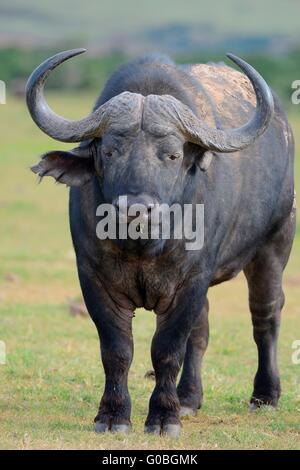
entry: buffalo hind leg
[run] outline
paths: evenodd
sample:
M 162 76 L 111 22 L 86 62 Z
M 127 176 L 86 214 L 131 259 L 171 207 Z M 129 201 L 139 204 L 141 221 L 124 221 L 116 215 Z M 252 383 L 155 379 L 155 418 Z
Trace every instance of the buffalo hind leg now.
M 186 349 L 183 367 L 180 381 L 177 387 L 177 391 L 180 403 L 180 416 L 182 417 L 196 414 L 197 409 L 201 408 L 203 397 L 203 392 L 201 374 L 202 359 L 207 348 L 209 335 L 208 313 L 209 307 L 207 298 L 206 301 L 192 330 L 188 339 Z
M 247 266 L 244 271 L 248 282 L 249 292 L 249 302 L 252 319 L 254 339 L 258 350 L 258 367 L 254 382 L 254 390 L 250 401 L 252 411 L 263 405 L 270 405 L 276 408 L 280 395 L 280 381 L 277 363 L 277 341 L 279 332 L 281 311 L 284 304 L 284 294 L 282 288 L 282 275 L 288 260 L 294 236 L 295 224 L 295 215 L 294 210 L 291 215 L 281 227 L 269 239 L 259 250 L 254 259 Z

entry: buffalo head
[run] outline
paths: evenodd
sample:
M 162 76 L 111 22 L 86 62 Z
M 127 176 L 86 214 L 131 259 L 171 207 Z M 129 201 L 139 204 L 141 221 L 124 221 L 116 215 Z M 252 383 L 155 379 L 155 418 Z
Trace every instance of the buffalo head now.
M 209 127 L 205 122 L 197 117 L 190 108 L 171 95 L 149 95 L 145 96 L 127 91 L 115 96 L 100 106 L 87 117 L 78 121 L 70 121 L 54 113 L 47 104 L 43 92 L 45 80 L 51 71 L 64 61 L 85 51 L 83 48 L 60 53 L 42 63 L 32 74 L 27 83 L 27 105 L 33 119 L 41 130 L 54 139 L 64 142 L 81 142 L 80 146 L 68 152 L 60 151 L 46 153 L 38 164 L 32 167 L 33 171 L 42 177 L 47 175 L 70 186 L 82 186 L 96 175 L 101 181 L 101 187 L 106 201 L 116 203 L 120 195 L 128 195 L 131 202 L 141 202 L 149 208 L 161 201 L 169 204 L 178 201 L 197 158 L 207 152 L 234 152 L 250 145 L 264 132 L 271 120 L 274 106 L 271 91 L 261 76 L 248 64 L 239 58 L 228 53 L 228 57 L 240 67 L 249 78 L 256 93 L 257 105 L 252 119 L 242 127 L 231 130 L 221 130 Z

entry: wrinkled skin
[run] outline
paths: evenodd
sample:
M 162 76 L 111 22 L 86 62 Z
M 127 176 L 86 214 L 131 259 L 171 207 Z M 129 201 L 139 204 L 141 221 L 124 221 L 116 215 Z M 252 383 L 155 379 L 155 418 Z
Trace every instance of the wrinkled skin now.
M 80 282 L 86 305 L 99 333 L 106 383 L 96 420 L 96 432 L 129 432 L 131 407 L 127 381 L 133 353 L 132 322 L 134 309 L 141 307 L 154 311 L 157 317 L 157 329 L 152 341 L 151 353 L 156 383 L 150 401 L 145 427 L 146 432 L 179 435 L 181 416 L 195 413 L 202 403 L 201 362 L 208 343 L 208 287 L 233 277 L 243 270 L 247 278 L 254 336 L 258 351 L 258 366 L 251 402 L 253 409 L 265 404 L 276 406 L 280 395 L 280 383 L 276 360 L 276 346 L 283 303 L 282 275 L 290 253 L 295 227 L 293 168 L 293 138 L 284 113 L 275 98 L 275 114 L 266 132 L 250 147 L 232 154 L 215 153 L 207 165 L 202 167 L 207 152 L 200 146 L 187 142 L 178 129 L 173 129 L 172 135 L 166 135 L 151 122 L 139 122 L 122 132 L 110 126 L 103 136 L 83 143 L 81 148 L 87 150 L 90 158 L 84 160 L 63 154 L 58 164 L 65 172 L 61 180 L 71 186 L 75 178 L 77 185 L 70 190 L 70 222 Z M 197 113 L 218 121 L 218 127 L 231 128 L 244 124 L 253 112 L 253 92 L 235 99 L 236 84 L 232 83 L 230 69 L 212 66 L 211 89 L 204 92 L 191 69 L 182 70 L 171 64 L 158 61 L 138 62 L 120 70 L 109 80 L 96 106 L 126 90 L 146 96 L 151 93 L 175 96 Z M 102 202 L 114 202 L 119 195 L 129 195 L 138 200 L 144 195 L 150 200 L 168 203 L 203 203 L 205 208 L 205 244 L 200 251 L 186 251 L 184 241 L 173 240 L 155 241 L 142 245 L 139 241 L 117 242 L 97 239 L 95 229 L 97 222 L 96 209 Z M 214 94 L 214 74 L 218 76 L 218 83 L 227 92 L 222 99 Z M 176 382 L 182 365 L 182 373 L 177 387 Z M 220 114 L 223 105 L 227 112 Z M 70 165 L 65 168 L 65 157 Z M 242 83 L 244 76 L 238 74 Z

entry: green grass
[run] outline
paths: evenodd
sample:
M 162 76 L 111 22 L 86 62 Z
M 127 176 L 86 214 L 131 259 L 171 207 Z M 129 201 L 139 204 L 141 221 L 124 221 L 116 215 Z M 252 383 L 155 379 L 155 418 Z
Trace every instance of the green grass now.
M 130 373 L 130 388 L 133 404 L 133 433 L 126 437 L 94 434 L 92 422 L 97 410 L 104 379 L 103 370 L 99 360 L 99 347 L 96 331 L 90 319 L 71 316 L 68 311 L 68 299 L 80 295 L 67 220 L 67 190 L 46 180 L 38 186 L 28 168 L 45 149 L 68 147 L 48 139 L 31 122 L 22 102 L 8 98 L 7 106 L 0 106 L 1 138 L 0 151 L 0 339 L 6 342 L 8 364 L 0 366 L 0 448 L 30 448 L 147 449 L 208 449 L 253 448 L 264 449 L 300 449 L 300 367 L 291 363 L 292 341 L 300 338 L 300 274 L 299 270 L 300 250 L 300 228 L 285 278 L 285 289 L 287 300 L 284 310 L 279 346 L 279 358 L 283 391 L 279 409 L 275 412 L 264 411 L 252 414 L 248 412 L 248 402 L 252 389 L 252 382 L 256 367 L 256 356 L 247 304 L 247 291 L 243 277 L 213 289 L 210 294 L 210 314 L 211 336 L 203 370 L 205 401 L 203 408 L 196 417 L 185 420 L 181 438 L 177 440 L 147 436 L 142 433 L 153 382 L 143 378 L 145 372 L 151 368 L 150 343 L 155 327 L 154 313 L 139 310 L 134 321 L 135 354 Z M 62 97 L 54 94 L 49 99 L 57 111 L 74 118 L 85 115 L 90 108 L 93 98 L 88 95 Z M 300 142 L 300 117 L 294 113 L 292 120 L 298 142 Z M 299 179 L 299 157 L 296 174 Z

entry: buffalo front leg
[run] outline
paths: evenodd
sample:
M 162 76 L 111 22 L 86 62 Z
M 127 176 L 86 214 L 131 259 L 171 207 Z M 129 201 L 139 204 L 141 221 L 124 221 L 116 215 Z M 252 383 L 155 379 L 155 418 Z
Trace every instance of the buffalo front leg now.
M 208 344 L 209 334 L 208 314 L 209 306 L 207 298 L 193 327 L 188 339 L 185 354 L 183 368 L 180 381 L 177 387 L 177 391 L 180 403 L 180 417 L 196 414 L 197 409 L 201 408 L 203 397 L 203 391 L 201 373 L 202 360 Z
M 103 395 L 101 399 L 98 413 L 94 420 L 95 424 L 95 431 L 101 433 L 109 431 L 126 433 L 130 431 L 131 427 L 130 415 L 131 413 L 131 402 L 128 390 L 128 374 L 133 355 L 133 343 L 131 323 L 132 321 L 132 312 L 122 312 L 111 305 L 111 299 L 107 299 L 105 293 L 89 279 L 81 273 L 80 280 L 83 294 L 87 308 L 97 328 L 100 340 L 101 354 L 105 375 L 105 387 Z
M 258 352 L 258 367 L 254 382 L 254 390 L 250 401 L 252 411 L 263 405 L 270 405 L 276 408 L 280 395 L 280 381 L 277 363 L 277 341 L 279 332 L 281 311 L 284 304 L 284 296 L 282 288 L 282 274 L 288 260 L 294 235 L 295 215 L 293 211 L 282 227 L 274 233 L 256 255 L 252 262 L 246 267 L 245 272 L 249 288 L 249 302 L 252 319 L 254 339 L 256 343 Z
M 152 341 L 151 354 L 155 375 L 156 384 L 150 399 L 149 410 L 145 425 L 145 432 L 157 434 L 165 434 L 174 437 L 178 436 L 181 428 L 180 417 L 180 403 L 176 387 L 176 380 L 181 366 L 183 362 L 188 339 L 194 324 L 197 319 L 197 314 L 201 309 L 205 301 L 205 294 L 201 296 L 201 291 L 199 287 L 191 291 L 185 292 L 176 303 L 177 306 L 171 311 L 157 316 L 157 329 Z

